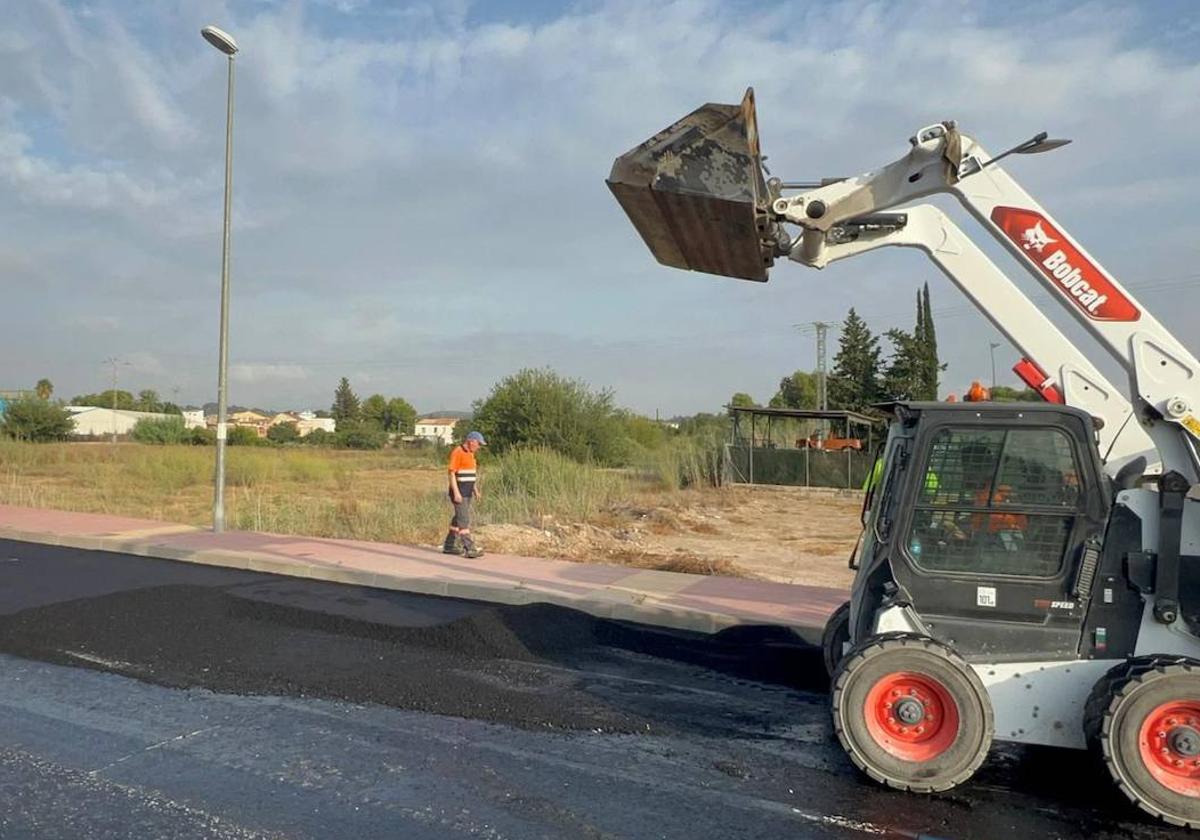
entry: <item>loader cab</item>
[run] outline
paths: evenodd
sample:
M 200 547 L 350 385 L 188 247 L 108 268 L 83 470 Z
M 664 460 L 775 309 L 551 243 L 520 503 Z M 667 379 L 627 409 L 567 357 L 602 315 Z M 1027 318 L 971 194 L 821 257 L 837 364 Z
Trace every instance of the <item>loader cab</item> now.
M 894 417 L 887 440 L 882 477 L 870 501 L 852 599 L 851 638 L 856 640 L 891 630 L 919 632 L 949 644 L 968 660 L 1005 661 L 1072 659 L 1079 654 L 1088 598 L 1078 596 L 1081 566 L 1089 555 L 1094 566 L 1108 518 L 1112 495 L 1102 472 L 1092 418 L 1085 412 L 1059 405 L 1011 403 L 898 403 L 888 406 Z

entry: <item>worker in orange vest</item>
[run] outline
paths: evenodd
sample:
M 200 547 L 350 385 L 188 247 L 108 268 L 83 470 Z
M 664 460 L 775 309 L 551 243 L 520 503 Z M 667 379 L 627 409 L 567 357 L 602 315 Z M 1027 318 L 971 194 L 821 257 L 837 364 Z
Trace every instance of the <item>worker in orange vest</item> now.
M 454 511 L 443 547 L 444 553 L 463 555 L 472 559 L 482 556 L 483 552 L 476 547 L 470 532 L 471 506 L 474 499 L 482 498 L 482 490 L 479 483 L 475 453 L 487 443 L 479 431 L 470 431 L 463 442 L 452 450 L 449 461 L 449 495 Z M 462 543 L 461 549 L 458 544 L 460 539 Z

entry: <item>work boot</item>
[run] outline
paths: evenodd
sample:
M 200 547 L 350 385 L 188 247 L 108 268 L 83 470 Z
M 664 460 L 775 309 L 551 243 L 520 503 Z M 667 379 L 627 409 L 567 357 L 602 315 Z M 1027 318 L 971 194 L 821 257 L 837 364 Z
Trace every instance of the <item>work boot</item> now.
M 442 551 L 447 554 L 457 555 L 461 555 L 465 552 L 458 544 L 458 534 L 452 531 L 446 535 Z
M 474 559 L 483 556 L 484 552 L 477 547 L 474 542 L 473 539 L 468 536 L 463 536 L 463 545 L 465 549 L 464 556 L 469 559 Z

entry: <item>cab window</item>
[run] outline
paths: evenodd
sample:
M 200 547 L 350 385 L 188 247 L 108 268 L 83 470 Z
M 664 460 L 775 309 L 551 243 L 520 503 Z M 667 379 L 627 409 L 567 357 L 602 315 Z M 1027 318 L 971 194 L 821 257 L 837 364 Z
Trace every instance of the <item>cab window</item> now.
M 1059 573 L 1076 517 L 1082 514 L 1079 465 L 1068 435 L 1056 428 L 993 429 L 945 427 L 937 432 L 930 447 L 906 548 L 916 565 L 929 571 L 1043 577 L 1052 577 Z

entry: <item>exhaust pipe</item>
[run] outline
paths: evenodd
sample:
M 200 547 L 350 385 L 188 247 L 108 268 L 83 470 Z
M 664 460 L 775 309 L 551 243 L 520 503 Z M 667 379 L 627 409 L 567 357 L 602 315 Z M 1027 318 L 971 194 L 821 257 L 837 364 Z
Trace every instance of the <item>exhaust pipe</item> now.
M 786 235 L 769 212 L 769 193 L 763 177 L 753 90 L 748 89 L 740 105 L 708 103 L 616 159 L 606 183 L 659 263 L 674 267 L 765 283 L 776 254 L 786 252 Z

